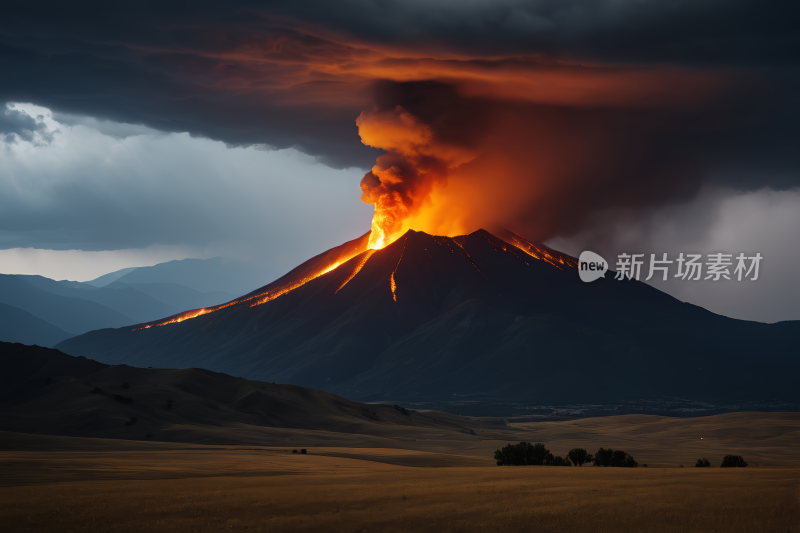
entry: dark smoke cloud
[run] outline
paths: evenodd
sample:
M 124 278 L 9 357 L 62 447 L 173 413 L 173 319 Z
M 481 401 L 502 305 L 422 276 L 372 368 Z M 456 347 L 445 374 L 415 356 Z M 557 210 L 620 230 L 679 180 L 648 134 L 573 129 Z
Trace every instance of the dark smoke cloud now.
M 11 4 L 0 18 L 0 102 L 32 102 L 62 114 L 93 117 L 216 139 L 235 146 L 261 144 L 279 148 L 294 147 L 334 167 L 371 168 L 380 152 L 361 143 L 355 121 L 362 112 L 383 112 L 399 106 L 431 128 L 437 142 L 479 154 L 468 162 L 455 165 L 440 182 L 463 188 L 453 198 L 462 207 L 463 225 L 510 225 L 537 239 L 574 234 L 590 222 L 592 213 L 617 209 L 638 210 L 689 200 L 707 183 L 747 190 L 764 187 L 789 188 L 800 185 L 799 133 L 796 125 L 800 116 L 800 8 L 795 2 L 687 1 L 656 2 L 575 0 L 513 1 L 487 3 L 347 0 L 338 2 L 312 1 L 155 3 L 61 2 Z M 36 130 L 13 124 L 4 128 L 17 133 Z
M 731 92 L 687 108 L 653 106 L 649 107 L 562 106 L 461 96 L 452 86 L 436 83 L 381 83 L 376 85 L 376 109 L 389 110 L 399 106 L 432 127 L 434 142 L 454 144 L 476 153 L 476 157 L 448 173 L 446 192 L 439 196 L 436 215 L 426 218 L 422 226 L 433 232 L 470 231 L 479 228 L 513 227 L 536 241 L 578 234 L 605 212 L 610 228 L 617 220 L 607 212 L 624 211 L 630 221 L 656 207 L 684 202 L 694 198 L 704 186 L 725 185 L 743 190 L 792 188 L 800 185 L 800 155 L 795 147 L 800 139 L 793 125 L 794 115 L 769 103 L 770 91 L 757 84 L 742 84 Z
M 118 3 L 98 2 L 13 2 L 5 5 L 0 22 L 0 101 L 28 101 L 58 111 L 144 125 L 165 131 L 185 131 L 235 145 L 265 144 L 280 148 L 294 146 L 337 167 L 351 166 L 370 167 L 376 152 L 360 144 L 353 120 L 369 103 L 369 77 L 320 77 L 309 82 L 270 87 L 272 80 L 289 79 L 303 66 L 354 59 L 379 49 L 403 57 L 441 55 L 459 59 L 519 55 L 610 64 L 710 66 L 747 69 L 773 89 L 777 107 L 796 120 L 797 66 L 800 50 L 797 23 L 800 7 L 792 2 L 719 1 L 623 2 L 576 0 L 514 1 L 488 3 L 342 0 L 337 2 L 313 1 L 154 2 Z M 266 73 L 253 63 L 236 60 L 245 48 L 268 63 L 274 50 L 295 62 L 269 65 Z

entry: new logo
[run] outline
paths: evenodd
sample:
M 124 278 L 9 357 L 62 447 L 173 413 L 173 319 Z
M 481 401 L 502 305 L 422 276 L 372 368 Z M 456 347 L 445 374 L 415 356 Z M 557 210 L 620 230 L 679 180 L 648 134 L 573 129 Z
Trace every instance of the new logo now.
M 579 261 L 579 271 L 580 279 L 585 282 L 591 282 L 604 276 L 608 268 L 608 263 L 599 255 L 590 251 L 585 251 L 580 254 Z

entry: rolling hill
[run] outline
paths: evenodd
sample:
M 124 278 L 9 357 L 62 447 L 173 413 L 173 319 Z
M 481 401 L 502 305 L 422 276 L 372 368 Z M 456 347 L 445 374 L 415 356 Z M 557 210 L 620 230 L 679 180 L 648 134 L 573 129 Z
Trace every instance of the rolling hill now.
M 368 405 L 345 399 L 326 392 L 301 387 L 246 380 L 202 369 L 154 369 L 107 365 L 88 359 L 70 356 L 53 349 L 0 342 L 0 431 L 62 436 L 185 442 L 215 442 L 251 444 L 276 435 L 265 432 L 270 428 L 300 429 L 378 437 L 395 437 L 408 431 L 420 431 L 431 436 L 441 436 L 442 432 L 462 437 L 473 434 L 471 428 L 504 426 L 504 423 L 479 422 L 455 415 L 436 412 L 421 413 L 386 405 Z

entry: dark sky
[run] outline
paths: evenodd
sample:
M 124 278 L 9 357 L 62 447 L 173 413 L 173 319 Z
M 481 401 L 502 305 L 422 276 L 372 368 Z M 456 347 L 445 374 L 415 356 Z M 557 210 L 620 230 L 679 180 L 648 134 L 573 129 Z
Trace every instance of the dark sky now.
M 775 201 L 784 206 L 800 185 L 800 5 L 792 2 L 692 1 L 549 1 L 459 2 L 455 1 L 161 2 L 6 2 L 0 22 L 0 107 L 0 164 L 0 248 L 21 247 L 96 250 L 173 246 L 206 251 L 224 242 L 236 254 L 261 242 L 295 250 L 278 269 L 332 240 L 353 238 L 369 215 L 358 202 L 358 181 L 382 153 L 399 154 L 389 138 L 363 144 L 355 120 L 364 112 L 390 127 L 398 105 L 425 129 L 440 152 L 472 155 L 455 159 L 416 152 L 414 164 L 443 164 L 435 210 L 425 206 L 422 229 L 443 232 L 507 226 L 529 237 L 614 254 L 623 246 L 650 251 L 683 246 L 717 246 L 724 203 L 743 197 L 754 224 L 773 224 Z M 291 217 L 304 208 L 338 221 L 306 241 L 310 249 L 291 244 L 320 222 L 312 216 L 307 227 Z M 730 245 L 796 250 L 798 242 L 774 227 L 773 235 Z M 14 104 L 38 105 L 46 115 L 38 119 Z M 249 191 L 257 191 L 266 207 L 262 213 Z M 338 197 L 350 186 L 353 205 Z M 278 162 L 284 148 L 300 154 Z M 408 187 L 417 196 L 431 187 Z M 53 148 L 69 138 L 72 148 Z M 268 177 L 256 184 L 260 166 Z M 664 225 L 680 228 L 665 236 Z M 256 161 L 255 152 L 274 159 Z M 789 306 L 782 316 L 800 312 Z

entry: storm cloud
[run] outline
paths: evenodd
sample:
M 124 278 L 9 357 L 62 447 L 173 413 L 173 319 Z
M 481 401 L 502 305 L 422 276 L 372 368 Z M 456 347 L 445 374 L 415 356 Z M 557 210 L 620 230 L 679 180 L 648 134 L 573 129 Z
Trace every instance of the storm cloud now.
M 800 32 L 800 5 L 791 2 L 719 1 L 419 1 L 318 0 L 257 2 L 14 3 L 0 17 L 0 102 L 32 103 L 52 111 L 53 125 L 13 107 L 0 107 L 0 130 L 7 152 L 1 245 L 99 249 L 164 245 L 207 246 L 209 242 L 255 242 L 265 226 L 273 245 L 292 247 L 300 233 L 284 234 L 274 225 L 283 203 L 270 203 L 274 218 L 259 212 L 258 198 L 322 198 L 334 194 L 346 227 L 364 213 L 339 198 L 339 186 L 308 180 L 302 169 L 282 162 L 257 186 L 242 208 L 219 181 L 243 171 L 223 150 L 224 145 L 251 162 L 275 149 L 288 149 L 332 179 L 347 182 L 357 203 L 359 181 L 381 156 L 385 167 L 392 161 L 393 140 L 380 139 L 379 117 L 404 116 L 428 133 L 433 145 L 471 154 L 447 163 L 432 185 L 409 188 L 428 209 L 412 210 L 418 229 L 444 233 L 508 227 L 534 240 L 554 240 L 577 250 L 593 245 L 609 255 L 623 245 L 647 251 L 668 240 L 653 222 L 665 212 L 680 218 L 681 206 L 692 206 L 692 213 L 720 211 L 707 190 L 751 198 L 750 212 L 770 208 L 762 199 L 779 190 L 794 199 L 800 180 Z M 124 147 L 110 169 L 96 162 L 43 170 L 22 168 L 20 154 L 30 148 L 58 151 L 58 127 L 84 132 L 83 142 Z M 716 219 L 696 215 L 682 236 L 713 234 Z M 30 172 L 48 184 L 22 194 L 11 182 Z M 168 156 L 192 157 L 204 142 L 210 156 L 176 166 Z M 339 243 L 308 226 L 320 250 Z M 129 154 L 147 152 L 161 163 L 138 166 Z M 359 136 L 358 116 L 370 117 L 371 132 Z M 417 156 L 413 176 L 424 174 L 429 162 Z M 141 218 L 132 206 L 158 215 Z
M 623 67 L 641 74 L 666 66 L 717 70 L 749 80 L 759 88 L 725 95 L 743 122 L 766 113 L 773 136 L 790 133 L 786 125 L 797 118 L 798 60 L 800 45 L 797 29 L 798 7 L 788 2 L 637 2 L 631 1 L 379 2 L 354 0 L 337 2 L 226 2 L 132 3 L 78 2 L 17 3 L 5 9 L 0 25 L 0 101 L 32 102 L 60 113 L 85 115 L 172 132 L 186 132 L 235 145 L 265 144 L 277 148 L 294 147 L 340 169 L 351 165 L 369 169 L 377 154 L 359 142 L 354 119 L 372 103 L 374 80 L 413 81 L 436 79 L 457 83 L 514 69 L 552 86 L 553 71 L 568 72 L 580 65 Z M 536 100 L 555 105 L 609 105 L 608 99 L 558 101 L 523 86 Z M 624 84 L 602 86 L 604 93 L 620 91 Z M 496 94 L 497 99 L 514 100 L 519 94 Z M 649 84 L 643 75 L 633 86 Z

